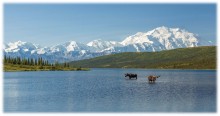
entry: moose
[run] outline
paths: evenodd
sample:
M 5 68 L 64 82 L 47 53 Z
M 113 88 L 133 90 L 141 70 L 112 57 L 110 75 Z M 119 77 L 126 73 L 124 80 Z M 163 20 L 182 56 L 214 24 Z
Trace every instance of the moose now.
M 137 78 L 137 74 L 127 73 L 126 72 L 125 77 L 129 77 L 129 79 L 135 78 L 136 80 Z
M 147 77 L 149 82 L 149 83 L 153 83 L 157 80 L 155 79 L 161 77 L 159 76 L 155 76 L 151 75 Z

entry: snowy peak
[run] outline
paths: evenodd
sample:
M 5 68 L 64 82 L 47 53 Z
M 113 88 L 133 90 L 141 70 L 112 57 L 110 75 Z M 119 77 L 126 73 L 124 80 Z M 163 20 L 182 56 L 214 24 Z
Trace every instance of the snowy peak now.
M 145 43 L 155 47 L 160 47 L 161 50 L 171 49 L 183 47 L 194 47 L 198 46 L 198 40 L 194 34 L 186 31 L 187 30 L 182 30 L 178 28 L 170 28 L 163 26 L 161 27 L 159 27 L 145 33 L 141 32 L 139 32 L 134 35 L 127 37 L 124 41 L 120 42 L 124 45 L 139 44 L 143 44 Z
M 149 36 L 152 36 L 156 38 L 166 39 L 170 37 L 172 34 L 172 33 L 169 29 L 169 28 L 162 26 L 164 27 L 159 27 L 154 30 L 154 32 Z
M 87 46 L 94 47 L 95 50 L 96 48 L 96 51 L 101 51 L 108 48 L 118 46 L 122 46 L 119 42 L 113 41 L 104 41 L 100 39 L 96 40 L 94 40 L 88 43 Z
M 85 50 L 88 48 L 87 46 L 81 43 L 75 41 L 72 41 L 68 42 L 62 45 L 65 47 L 68 52 L 72 51 L 76 51 Z
M 120 43 L 123 44 L 125 47 L 127 45 L 141 43 L 146 43 L 144 42 L 148 43 L 152 43 L 147 37 L 146 33 L 139 32 L 134 35 L 132 35 L 128 37 L 123 41 Z
M 18 41 L 16 42 L 7 44 L 6 46 L 5 44 L 5 50 L 4 48 L 5 52 L 13 52 L 24 51 L 25 52 L 37 49 L 41 46 L 37 45 L 27 42 Z
M 171 32 L 168 30 L 170 29 L 164 26 L 160 27 L 158 27 L 150 31 L 146 32 L 138 32 L 135 34 L 128 37 L 123 41 L 121 43 L 124 45 L 135 44 L 140 43 L 138 44 L 149 43 L 153 43 L 153 41 L 149 38 L 152 37 L 156 39 L 157 37 L 157 39 L 162 38 L 162 39 L 165 38 L 169 38 L 171 36 Z
M 75 41 L 70 41 L 62 44 L 60 44 L 50 47 L 50 51 L 53 52 L 65 52 L 78 51 L 87 49 L 87 46 L 81 43 L 79 43 Z

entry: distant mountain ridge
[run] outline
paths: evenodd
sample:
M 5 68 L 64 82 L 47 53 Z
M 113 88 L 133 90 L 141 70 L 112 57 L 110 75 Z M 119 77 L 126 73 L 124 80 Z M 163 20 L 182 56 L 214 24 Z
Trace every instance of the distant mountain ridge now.
M 8 56 L 15 57 L 17 56 L 27 58 L 36 58 L 41 57 L 50 61 L 51 62 L 59 61 L 59 62 L 79 60 L 93 58 L 99 56 L 124 52 L 151 52 L 181 48 L 193 47 L 202 46 L 208 46 L 212 44 L 211 43 L 200 40 L 198 36 L 185 30 L 178 28 L 170 28 L 162 26 L 147 32 L 139 32 L 126 38 L 122 42 L 112 41 L 94 40 L 86 44 L 74 41 L 70 41 L 65 43 L 49 47 L 43 47 L 39 45 L 28 42 L 17 41 L 17 42 L 5 44 L 3 52 Z

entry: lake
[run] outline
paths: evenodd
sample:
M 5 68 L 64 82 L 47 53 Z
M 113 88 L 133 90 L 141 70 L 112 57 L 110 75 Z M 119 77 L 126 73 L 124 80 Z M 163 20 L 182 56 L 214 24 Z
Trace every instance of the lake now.
M 88 71 L 53 71 L 19 72 L 4 72 L 4 93 L 3 97 L 4 103 L 4 112 L 216 112 L 217 103 L 216 88 L 217 83 L 216 80 L 216 70 L 158 70 L 136 69 L 97 69 L 99 68 Z M 148 83 L 146 76 L 151 75 L 160 75 L 161 77 L 157 79 L 154 84 Z M 139 76 L 137 80 L 130 80 L 124 77 L 124 73 L 135 73 Z

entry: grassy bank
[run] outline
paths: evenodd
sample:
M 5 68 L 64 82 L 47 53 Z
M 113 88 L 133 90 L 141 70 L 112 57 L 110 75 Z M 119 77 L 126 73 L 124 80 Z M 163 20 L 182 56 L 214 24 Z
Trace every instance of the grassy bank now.
M 10 72 L 23 71 L 87 71 L 91 69 L 88 68 L 76 68 L 70 67 L 56 66 L 57 67 L 53 66 L 38 66 L 26 65 L 10 64 L 6 64 L 8 63 L 4 64 L 3 70 L 6 72 Z

